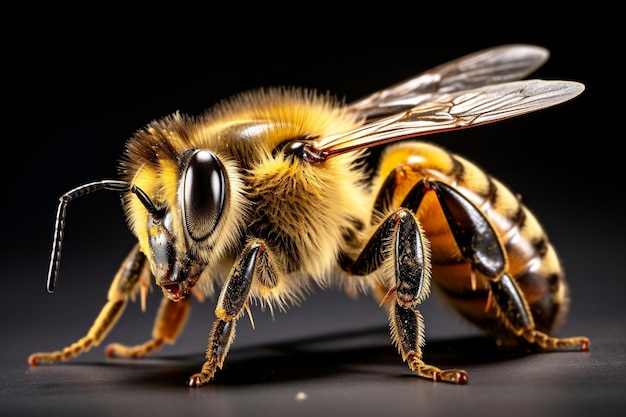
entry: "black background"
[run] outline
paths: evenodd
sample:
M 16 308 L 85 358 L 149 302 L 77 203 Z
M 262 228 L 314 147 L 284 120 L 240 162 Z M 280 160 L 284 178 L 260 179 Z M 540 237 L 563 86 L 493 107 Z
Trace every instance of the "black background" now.
M 612 10 L 557 8 L 524 4 L 478 9 L 473 5 L 378 5 L 376 10 L 340 13 L 308 4 L 295 11 L 245 10 L 243 5 L 226 10 L 176 7 L 129 16 L 128 11 L 93 7 L 89 10 L 20 10 L 4 16 L 15 28 L 3 34 L 2 92 L 2 238 L 2 364 L 0 412 L 3 416 L 35 413 L 111 415 L 205 412 L 211 415 L 242 415 L 266 410 L 290 415 L 352 410 L 362 415 L 397 414 L 552 414 L 558 412 L 579 415 L 598 409 L 614 415 L 626 402 L 619 393 L 626 386 L 624 312 L 622 169 L 620 142 L 621 49 Z M 142 362 L 105 361 L 100 347 L 65 365 L 29 369 L 25 360 L 32 351 L 59 349 L 83 335 L 104 302 L 110 279 L 133 243 L 115 194 L 103 192 L 75 201 L 69 207 L 61 277 L 55 295 L 46 294 L 45 282 L 57 197 L 78 184 L 115 176 L 116 163 L 126 138 L 150 121 L 178 111 L 195 115 L 230 94 L 262 86 L 285 84 L 327 90 L 350 101 L 462 55 L 508 42 L 542 45 L 552 52 L 551 58 L 535 75 L 541 78 L 578 80 L 588 87 L 583 95 L 563 105 L 501 123 L 427 138 L 471 159 L 515 190 L 541 220 L 561 255 L 572 287 L 572 312 L 561 334 L 591 336 L 592 352 L 549 354 L 518 358 L 496 353 L 480 335 L 457 320 L 434 296 L 423 304 L 430 361 L 469 370 L 470 385 L 455 387 L 412 378 L 389 342 L 385 315 L 368 296 L 353 300 L 331 289 L 314 294 L 300 307 L 274 317 L 253 308 L 256 330 L 243 320 L 225 367 L 212 385 L 191 391 L 184 386 L 185 377 L 200 366 L 213 311 L 213 299 L 199 305 L 179 343 Z M 135 302 L 106 341 L 138 343 L 148 337 L 159 296 L 156 288 L 143 315 Z M 307 393 L 307 400 L 295 400 L 299 391 Z

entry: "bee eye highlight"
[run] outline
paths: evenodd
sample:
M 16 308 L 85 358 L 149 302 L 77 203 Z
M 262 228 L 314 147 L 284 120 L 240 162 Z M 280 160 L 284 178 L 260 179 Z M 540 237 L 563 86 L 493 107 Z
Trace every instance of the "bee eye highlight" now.
M 229 190 L 224 167 L 218 157 L 208 150 L 198 150 L 191 155 L 187 164 L 182 182 L 182 209 L 186 228 L 191 238 L 195 240 L 203 240 L 211 234 L 218 222 L 223 212 Z

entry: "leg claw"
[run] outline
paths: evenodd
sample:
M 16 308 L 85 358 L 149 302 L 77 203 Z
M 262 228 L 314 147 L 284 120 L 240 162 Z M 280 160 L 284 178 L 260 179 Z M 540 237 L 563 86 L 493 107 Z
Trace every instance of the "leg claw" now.
M 200 388 L 202 385 L 202 378 L 196 375 L 195 375 L 191 377 L 187 383 L 188 383 L 190 388 Z
M 437 372 L 434 376 L 434 380 L 438 382 L 446 382 L 461 385 L 467 384 L 469 379 L 466 371 L 460 370 L 442 370 L 441 372 Z

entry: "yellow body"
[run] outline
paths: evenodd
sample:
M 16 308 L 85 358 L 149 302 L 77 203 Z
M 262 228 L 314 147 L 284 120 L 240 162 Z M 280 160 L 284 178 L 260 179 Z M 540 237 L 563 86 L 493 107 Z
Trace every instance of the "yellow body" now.
M 67 360 L 101 343 L 137 290 L 145 298 L 151 274 L 164 293 L 150 340 L 137 346 L 109 345 L 106 351 L 109 356 L 142 357 L 177 339 L 190 311 L 192 294 L 201 299 L 216 298 L 215 317 L 208 339 L 206 359 L 200 371 L 189 378 L 189 386 L 198 387 L 209 382 L 223 363 L 235 335 L 236 322 L 253 301 L 273 310 L 300 301 L 312 286 L 340 285 L 350 291 L 372 291 L 388 309 L 392 341 L 411 370 L 421 377 L 459 384 L 469 381 L 465 370 L 443 370 L 423 362 L 424 319 L 417 308 L 433 287 L 462 315 L 501 342 L 526 343 L 543 349 L 576 348 L 585 351 L 590 346 L 586 337 L 556 338 L 549 334 L 563 319 L 569 304 L 567 286 L 556 254 L 539 223 L 510 190 L 472 163 L 429 143 L 406 139 L 440 131 L 477 126 L 562 103 L 582 93 L 584 85 L 571 81 L 520 80 L 546 60 L 547 50 L 527 45 L 506 45 L 468 55 L 347 105 L 331 97 L 296 88 L 275 88 L 244 93 L 220 103 L 204 115 L 194 118 L 177 114 L 152 122 L 129 139 L 119 166 L 120 179 L 86 184 L 63 195 L 59 206 L 48 288 L 52 292 L 56 283 L 66 204 L 77 197 L 102 188 L 121 192 L 128 223 L 138 241 L 114 279 L 105 306 L 85 336 L 62 350 L 31 354 L 30 365 Z M 367 160 L 367 149 L 394 142 L 383 150 L 379 163 Z
M 231 186 L 231 198 L 223 220 L 211 238 L 190 248 L 182 238 L 177 240 L 179 252 L 198 251 L 208 264 L 197 285 L 206 296 L 212 296 L 221 285 L 238 251 L 252 238 L 264 239 L 270 248 L 281 275 L 278 286 L 261 294 L 258 288 L 253 288 L 253 294 L 260 297 L 260 301 L 277 303 L 280 308 L 284 302 L 297 301 L 311 284 L 326 285 L 335 274 L 338 254 L 345 249 L 355 251 L 366 236 L 365 226 L 370 224 L 372 197 L 364 164 L 359 162 L 360 152 L 346 154 L 330 159 L 320 166 L 309 166 L 297 160 L 288 161 L 281 155 L 273 156 L 272 151 L 278 144 L 294 138 L 327 136 L 335 132 L 354 129 L 359 123 L 355 116 L 343 110 L 336 101 L 296 89 L 277 89 L 238 96 L 202 117 L 192 120 L 179 115 L 153 123 L 146 129 L 137 133 L 127 146 L 120 171 L 125 179 L 135 184 L 151 196 L 154 204 L 176 208 L 179 204 L 179 157 L 187 149 L 211 149 L 224 163 Z M 126 199 L 128 219 L 144 253 L 151 259 L 148 244 L 149 231 L 145 227 L 148 214 L 143 206 L 131 193 Z M 179 211 L 172 210 L 178 236 L 185 236 Z M 355 242 L 345 241 L 346 234 L 355 238 Z M 225 274 L 215 274 L 216 268 Z
M 238 97 L 203 117 L 191 121 L 179 115 L 154 123 L 130 140 L 121 170 L 125 177 L 151 195 L 154 204 L 175 207 L 179 204 L 178 181 L 180 174 L 178 159 L 183 152 L 193 148 L 214 150 L 225 163 L 232 186 L 230 209 L 217 238 L 203 254 L 209 265 L 196 285 L 210 298 L 221 285 L 237 253 L 249 238 L 263 238 L 272 250 L 281 275 L 278 287 L 264 293 L 253 287 L 253 294 L 263 303 L 297 302 L 311 284 L 326 286 L 333 278 L 341 279 L 337 258 L 343 252 L 355 256 L 379 224 L 373 216 L 372 205 L 380 185 L 372 177 L 361 153 L 346 153 L 314 166 L 272 155 L 272 150 L 280 143 L 293 138 L 316 138 L 356 128 L 358 121 L 335 103 L 297 90 L 273 90 Z M 404 142 L 390 147 L 382 156 L 379 172 L 374 176 L 379 182 L 398 166 L 403 167 L 389 212 L 398 207 L 407 192 L 423 177 L 435 178 L 456 187 L 487 215 L 501 237 L 508 254 L 509 272 L 521 281 L 524 292 L 535 309 L 543 330 L 550 330 L 557 316 L 567 308 L 566 286 L 557 258 L 542 229 L 533 216 L 508 189 L 467 160 L 425 142 Z M 488 286 L 482 281 L 472 283 L 469 265 L 462 258 L 434 194 L 428 195 L 417 214 L 431 245 L 434 282 L 451 304 L 471 320 L 491 331 L 496 322 L 494 310 L 486 309 Z M 145 226 L 148 213 L 138 200 L 129 193 L 127 213 L 142 250 L 151 259 L 147 243 L 149 231 Z M 245 139 L 241 139 L 242 124 L 250 132 Z M 179 239 L 180 251 L 186 252 L 185 239 Z M 224 274 L 214 274 L 218 265 Z M 182 224 L 177 234 L 184 235 Z M 175 217 L 175 224 L 183 221 Z

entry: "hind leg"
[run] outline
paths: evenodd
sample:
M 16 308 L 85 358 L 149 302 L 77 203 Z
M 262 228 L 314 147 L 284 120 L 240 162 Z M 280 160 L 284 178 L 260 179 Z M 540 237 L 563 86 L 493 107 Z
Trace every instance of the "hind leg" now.
M 575 348 L 581 351 L 588 351 L 590 342 L 588 338 L 584 337 L 557 338 L 540 331 L 536 330 L 534 321 L 528 305 L 522 292 L 516 282 L 506 273 L 500 277 L 490 281 L 491 292 L 494 300 L 499 319 L 503 322 L 504 326 L 517 336 L 521 337 L 531 344 L 534 344 L 543 349 L 548 350 Z

